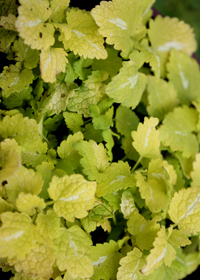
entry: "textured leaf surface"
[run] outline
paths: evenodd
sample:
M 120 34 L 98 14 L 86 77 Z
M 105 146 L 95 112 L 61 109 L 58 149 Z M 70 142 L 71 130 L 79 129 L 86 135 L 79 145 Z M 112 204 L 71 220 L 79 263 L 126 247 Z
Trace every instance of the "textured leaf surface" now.
M 148 76 L 148 83 L 147 87 L 148 95 L 149 106 L 147 108 L 149 115 L 155 117 L 159 118 L 159 120 L 163 120 L 165 114 L 171 111 L 179 104 L 179 100 L 178 100 L 176 91 L 174 87 L 171 83 L 164 81 L 166 80 L 160 79 L 158 80 L 156 77 L 152 76 Z
M 12 264 L 12 260 L 17 261 L 22 260 L 29 251 L 34 245 L 33 227 L 31 218 L 27 214 L 21 213 L 23 214 L 8 212 L 1 214 L 2 225 L 0 229 L 0 250 L 1 258 L 8 258 Z
M 183 189 L 176 193 L 175 194 L 169 207 L 169 208 L 168 212 L 170 216 L 172 221 L 177 224 L 180 230 L 189 234 L 190 233 L 195 234 L 200 231 L 200 187 L 198 186 L 196 187 L 190 187 L 187 189 Z
M 151 117 L 149 120 L 146 116 L 143 124 L 139 123 L 137 130 L 132 132 L 131 135 L 134 141 L 133 146 L 137 151 L 140 155 L 142 157 L 151 158 L 155 158 L 159 157 L 160 153 L 159 146 L 160 146 L 159 133 L 155 128 L 158 123 L 158 119 Z
M 167 72 L 168 70 L 167 76 L 169 80 L 174 86 L 174 87 L 177 91 L 177 95 L 179 100 L 180 100 L 181 104 L 185 104 L 189 105 L 191 102 L 199 97 L 200 85 L 200 75 L 199 66 L 196 60 L 185 54 L 176 50 L 172 50 L 170 54 L 170 59 L 168 63 L 167 64 Z
M 185 105 L 182 107 L 178 107 L 173 110 L 173 112 L 168 113 L 165 117 L 163 121 L 163 125 L 160 127 L 159 132 L 160 132 L 159 137 L 161 141 L 164 146 L 168 146 L 173 151 L 179 151 L 183 153 L 183 157 L 189 158 L 190 156 L 194 156 L 198 151 L 198 144 L 196 136 L 192 132 L 196 131 L 197 127 L 198 119 L 198 113 L 193 108 L 189 108 L 189 107 Z
M 55 212 L 55 211 L 52 210 L 48 210 L 46 214 L 42 213 L 39 213 L 37 217 L 36 222 L 37 228 L 40 234 L 46 238 L 50 238 L 52 240 L 59 237 L 60 233 L 59 231 L 60 227 L 60 219 Z
M 157 222 L 161 220 L 161 217 L 157 216 L 156 216 L 151 220 L 145 220 L 145 218 L 140 214 L 136 211 L 135 211 L 131 214 L 130 218 L 127 223 L 128 229 L 128 230 L 133 236 L 135 242 L 138 247 L 142 250 L 149 250 L 152 248 L 153 244 L 154 241 L 160 228 L 160 226 Z
M 96 6 L 91 12 L 91 14 L 100 28 L 98 29 L 99 33 L 106 37 L 106 42 L 111 45 L 115 44 L 114 45 L 115 49 L 123 51 L 127 56 L 133 48 L 133 40 L 139 40 L 146 34 L 145 28 L 142 23 L 142 7 L 140 1 L 132 0 L 127 0 L 126 2 L 122 2 L 119 0 L 114 0 L 111 2 L 101 1 L 100 5 Z
M 91 240 L 85 232 L 79 227 L 75 225 L 68 229 L 62 229 L 60 233 L 60 237 L 54 240 L 54 242 L 58 249 L 56 258 L 58 267 L 61 271 L 67 270 L 73 279 L 80 277 L 84 277 L 85 278 L 93 276 L 93 266 L 92 268 L 90 257 L 88 253 L 92 244 Z
M 128 252 L 127 256 L 123 257 L 120 261 L 120 265 L 121 265 L 118 270 L 117 276 L 117 280 L 129 280 L 136 279 L 141 280 L 145 277 L 141 274 L 140 270 L 143 266 L 145 264 L 145 260 L 142 253 L 139 249 L 135 247 L 131 252 Z
M 68 61 L 66 57 L 67 55 L 67 53 L 61 48 L 49 48 L 47 49 L 42 51 L 40 55 L 40 66 L 41 76 L 43 80 L 47 83 L 48 82 L 52 83 L 56 81 L 56 76 L 61 72 L 65 72 L 65 66 Z
M 139 63 L 139 65 L 136 64 L 134 60 L 140 60 L 140 56 L 138 52 L 135 52 L 133 58 L 131 59 L 134 59 L 127 62 L 122 62 L 123 66 L 120 70 L 119 74 L 113 77 L 111 82 L 107 85 L 106 90 L 107 95 L 111 98 L 113 98 L 116 103 L 121 103 L 122 106 L 131 107 L 133 110 L 138 105 L 141 99 L 141 98 L 146 86 L 147 79 L 146 75 L 143 74 L 138 72 L 138 68 L 141 67 L 144 61 Z
M 113 280 L 117 278 L 116 277 L 117 270 L 119 266 L 119 260 L 121 259 L 122 255 L 122 254 L 118 252 L 119 248 L 119 246 L 115 241 L 111 240 L 109 243 L 105 242 L 104 244 L 98 244 L 94 247 L 92 248 L 91 253 L 92 265 L 94 269 L 94 273 L 93 278 L 95 280 L 105 279 L 109 279 Z
M 98 27 L 95 22 L 90 13 L 83 10 L 75 9 L 70 9 L 67 13 L 67 20 L 68 24 L 71 29 L 71 37 L 68 41 L 63 41 L 65 49 L 69 49 L 75 53 L 73 54 L 78 54 L 84 57 L 92 58 L 96 57 L 98 59 L 102 58 L 103 59 L 107 58 L 107 53 L 103 45 L 104 41 L 102 36 L 98 33 Z
M 172 262 L 175 258 L 176 252 L 174 248 L 168 242 L 164 226 L 162 226 L 153 244 L 155 246 L 154 247 L 150 252 L 146 260 L 147 262 L 142 268 L 141 270 L 142 274 L 147 275 L 151 274 L 153 272 L 164 263 L 166 266 L 170 266 Z
M 177 246 L 178 247 L 183 246 L 181 247 L 185 247 L 187 245 L 191 244 L 191 242 L 184 232 L 181 231 L 176 229 L 173 229 L 173 230 L 169 238 L 169 242 L 173 245 Z
M 85 180 L 83 176 L 78 174 L 73 175 L 69 176 L 66 175 L 60 178 L 56 176 L 53 177 L 48 190 L 50 197 L 55 201 L 53 207 L 55 211 L 59 217 L 64 217 L 67 221 L 73 222 L 75 218 L 82 218 L 87 216 L 88 214 L 87 210 L 92 209 L 94 204 L 95 199 L 94 195 L 96 190 L 96 182 L 90 182 Z
M 36 208 L 40 210 L 40 211 L 46 207 L 44 200 L 35 195 L 30 194 L 20 193 L 16 200 L 16 205 L 17 209 L 21 212 L 27 213 L 30 216 L 34 215 L 36 212 Z
M 80 162 L 83 168 L 83 172 L 87 175 L 89 180 L 95 180 L 98 182 L 99 180 L 102 176 L 103 171 L 109 166 L 109 158 L 107 154 L 107 152 L 102 143 L 98 144 L 92 140 L 88 141 L 90 142 L 84 141 L 78 141 L 80 142 L 73 145 L 74 149 L 78 151 L 79 153 L 83 158 L 81 158 Z
M 20 36 L 23 38 L 25 43 L 30 46 L 34 49 L 46 49 L 50 46 L 54 44 L 54 28 L 51 23 L 46 22 L 50 16 L 52 12 L 49 6 L 49 1 L 45 0 L 39 3 L 37 0 L 20 0 L 21 7 L 20 5 L 18 11 L 19 15 L 16 22 L 16 26 Z
M 83 118 L 82 120 L 82 115 L 75 113 L 69 112 L 65 112 L 64 111 L 63 116 L 65 120 L 65 122 L 68 128 L 75 133 L 76 132 L 81 131 L 81 126 L 84 125 Z
M 198 154 L 200 153 L 196 154 L 196 157 L 194 162 L 193 163 L 193 171 L 191 173 L 191 178 L 192 180 L 191 185 L 192 187 L 199 186 L 200 184 L 200 154 Z
M 51 3 L 51 11 L 52 9 L 51 19 L 55 22 L 62 22 L 65 16 L 66 9 L 69 5 L 70 0 L 52 0 Z
M 134 175 L 130 173 L 130 167 L 127 162 L 119 161 L 118 162 L 118 163 L 113 162 L 103 173 L 102 176 L 103 174 L 102 180 L 98 183 L 97 187 L 97 191 L 96 193 L 98 197 L 103 196 L 108 193 L 115 191 L 115 192 L 121 189 L 125 189 L 129 187 L 134 187 L 136 183 Z

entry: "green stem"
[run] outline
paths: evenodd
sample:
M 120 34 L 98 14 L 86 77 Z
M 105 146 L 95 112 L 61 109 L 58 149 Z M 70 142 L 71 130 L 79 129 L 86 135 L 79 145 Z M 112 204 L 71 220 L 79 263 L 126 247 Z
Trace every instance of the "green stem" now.
M 135 165 L 133 167 L 131 171 L 131 173 L 133 173 L 141 161 L 143 157 L 141 156 L 137 161 Z
M 46 206 L 48 206 L 54 204 L 54 201 L 48 201 L 50 202 L 46 202 Z

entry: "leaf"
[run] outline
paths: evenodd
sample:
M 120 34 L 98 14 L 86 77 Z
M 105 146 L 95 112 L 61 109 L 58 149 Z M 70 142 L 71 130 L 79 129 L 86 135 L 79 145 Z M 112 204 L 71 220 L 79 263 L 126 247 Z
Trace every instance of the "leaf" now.
M 24 259 L 26 255 L 29 251 L 34 245 L 33 227 L 31 218 L 27 214 L 23 213 L 18 213 L 6 212 L 1 214 L 2 225 L 0 229 L 0 250 L 1 258 L 8 258 L 10 265 L 17 261 Z M 20 249 L 23 248 L 23 250 Z
M 115 192 L 121 189 L 125 189 L 129 187 L 134 187 L 136 184 L 134 175 L 130 173 L 130 167 L 127 162 L 119 161 L 117 163 L 113 162 L 111 165 L 106 168 L 102 175 L 103 175 L 101 180 L 99 183 L 98 182 L 96 196 L 100 197 L 112 192 Z
M 169 238 L 169 242 L 173 245 L 178 247 L 182 246 L 180 247 L 185 247 L 186 245 L 190 245 L 191 243 L 191 242 L 184 232 L 181 231 L 176 229 L 173 229 L 173 230 Z
M 60 219 L 57 215 L 53 209 L 50 209 L 45 213 L 42 212 L 37 215 L 36 222 L 38 232 L 44 237 L 46 238 L 50 238 L 52 240 L 59 237 L 60 233 Z
M 108 279 L 115 280 L 118 267 L 119 267 L 119 261 L 122 257 L 122 254 L 117 251 L 120 249 L 118 243 L 112 240 L 111 239 L 109 243 L 105 242 L 103 243 L 105 244 L 98 244 L 94 247 L 92 249 L 90 253 L 90 256 L 92 261 L 92 265 L 94 269 L 94 273 L 92 278 L 95 280 L 106 279 Z
M 196 110 L 185 105 L 182 107 L 177 107 L 171 112 L 166 115 L 163 121 L 163 125 L 159 129 L 159 137 L 163 146 L 169 147 L 173 151 L 179 151 L 183 153 L 183 157 L 188 158 L 195 155 L 198 151 L 198 144 L 196 136 L 192 132 L 196 131 L 197 127 L 198 119 L 198 114 Z
M 58 238 L 54 240 L 54 244 L 57 246 L 58 250 L 56 256 L 56 260 L 58 268 L 62 271 L 67 270 L 70 275 L 75 279 L 79 277 L 83 278 L 91 277 L 93 274 L 93 266 L 92 268 L 89 252 L 92 242 L 90 238 L 81 228 L 75 225 L 68 229 L 61 229 L 60 234 Z
M 18 195 L 18 196 L 16 200 L 16 206 L 18 210 L 18 211 L 26 213 L 30 216 L 34 215 L 36 213 L 36 209 L 37 207 L 40 211 L 43 210 L 46 206 L 46 205 L 43 199 L 38 197 L 38 196 L 30 194 L 26 194 L 22 192 Z
M 96 190 L 96 183 L 85 180 L 83 176 L 79 174 L 74 174 L 70 176 L 66 175 L 60 178 L 56 176 L 53 177 L 48 190 L 49 196 L 54 200 L 54 204 L 53 208 L 59 217 L 64 217 L 67 221 L 74 222 L 75 217 L 80 219 L 88 215 L 87 209 L 88 210 L 92 209 L 94 204 L 95 199 L 94 195 Z
M 69 111 L 77 112 L 80 114 L 84 114 L 85 117 L 88 117 L 90 115 L 89 112 L 89 105 L 92 104 L 97 104 L 105 95 L 105 86 L 104 82 L 108 79 L 108 75 L 105 71 L 101 70 L 102 71 L 93 71 L 92 73 L 80 88 L 76 90 L 75 91 L 72 97 L 70 97 L 67 107 Z
M 8 138 L 3 140 L 0 145 L 0 164 L 2 168 L 0 171 L 0 181 L 6 180 L 8 178 L 13 176 L 19 169 L 21 165 L 21 160 L 20 149 L 17 143 L 14 139 L 10 139 Z
M 5 30 L 4 28 L 0 27 L 0 51 L 6 53 L 7 53 L 10 48 L 11 44 L 14 42 L 17 35 L 17 32 L 16 32 L 9 30 Z
M 149 256 L 148 254 L 146 261 L 148 262 L 141 268 L 143 269 L 140 270 L 142 274 L 147 275 L 151 274 L 153 272 L 164 263 L 165 265 L 170 267 L 170 266 L 172 262 L 175 258 L 176 252 L 174 248 L 168 242 L 164 226 L 162 226 L 153 244 L 155 248 L 151 249 Z
M 83 140 L 83 135 L 79 130 L 78 132 L 72 135 L 67 136 L 67 140 L 63 140 L 60 145 L 57 149 L 58 154 L 61 159 L 65 159 L 69 162 L 73 169 L 75 169 L 79 166 L 80 156 L 77 151 L 73 146 L 74 146 L 74 143 L 76 143 L 82 140 Z
M 18 31 L 20 36 L 24 39 L 25 44 L 30 45 L 32 49 L 36 49 L 38 50 L 42 49 L 46 49 L 54 44 L 55 39 L 54 38 L 54 28 L 52 24 L 47 22 L 52 13 L 51 9 L 49 7 L 49 1 L 47 0 L 38 3 L 38 0 L 21 0 L 20 3 L 21 4 L 18 8 L 18 17 L 16 21 L 16 27 Z
M 106 143 L 105 145 L 107 149 L 107 153 L 109 157 L 109 161 L 112 162 L 113 158 L 112 148 L 113 148 L 115 143 L 114 143 L 112 130 L 110 129 L 106 129 L 108 130 L 103 130 L 102 134 L 103 138 Z
M 146 116 L 144 119 L 144 124 L 140 123 L 139 124 L 137 130 L 138 131 L 132 131 L 131 135 L 134 141 L 132 144 L 133 146 L 140 155 L 140 157 L 152 158 L 156 158 L 160 156 L 160 152 L 159 147 L 160 146 L 159 133 L 155 128 L 158 123 L 158 119 L 153 117 L 149 118 L 149 120 Z
M 42 178 L 40 174 L 35 172 L 33 169 L 28 169 L 23 166 L 21 166 L 19 170 L 15 173 L 15 175 L 7 179 L 8 183 L 6 185 L 6 194 L 8 197 L 8 201 L 14 204 L 15 204 L 15 201 L 20 193 L 22 192 L 26 194 L 31 193 L 29 194 L 38 195 L 42 189 L 43 183 L 43 182 Z
M 193 171 L 191 173 L 191 177 L 192 181 L 191 183 L 191 187 L 199 186 L 200 184 L 200 171 L 199 173 L 200 167 L 200 153 L 199 153 L 195 155 L 197 156 L 196 157 L 194 162 L 193 163 Z
M 114 107 L 109 108 L 105 113 L 106 114 L 101 114 L 100 109 L 97 105 L 93 104 L 92 103 L 89 107 L 89 110 L 92 118 L 92 122 L 96 130 L 100 129 L 105 130 L 110 128 L 110 126 L 113 126 L 113 122 L 112 120 L 114 112 Z
M 52 277 L 53 271 L 52 267 L 54 262 L 55 262 L 55 248 L 53 244 L 50 240 L 40 237 L 39 240 L 35 241 L 35 246 L 32 248 L 30 250 L 27 254 L 25 258 L 16 264 L 15 265 L 15 270 L 19 272 L 23 271 L 24 275 L 32 275 L 40 279 L 49 279 Z
M 1 6 L 2 4 L 1 9 L 1 16 L 6 16 L 10 14 L 16 14 L 17 12 L 17 5 L 15 0 L 4 0 L 6 1 L 2 1 Z
M 147 88 L 148 96 L 149 106 L 147 106 L 147 110 L 150 116 L 151 116 L 159 118 L 159 120 L 163 120 L 164 116 L 169 112 L 173 110 L 174 108 L 178 106 L 179 102 L 178 100 L 176 91 L 172 83 L 166 82 L 165 80 L 161 79 L 158 80 L 156 77 L 152 76 L 148 76 L 148 81 Z
M 0 198 L 0 214 L 4 212 L 12 212 L 13 209 L 13 205 L 9 203 L 1 197 Z
M 106 43 L 112 45 L 114 44 L 114 48 L 118 50 L 122 50 L 126 57 L 132 51 L 134 44 L 134 40 L 140 40 L 145 35 L 146 31 L 144 26 L 142 23 L 142 6 L 140 1 L 132 0 L 127 0 L 125 4 L 119 0 L 114 0 L 111 2 L 101 1 L 100 5 L 97 5 L 91 12 L 92 17 L 94 18 L 98 26 L 100 27 L 98 31 L 104 37 L 106 37 Z
M 16 16 L 14 14 L 10 13 L 6 16 L 1 16 L 0 21 L 0 26 L 5 28 L 7 30 L 17 31 L 15 26 Z
M 135 210 L 132 214 L 131 212 L 130 218 L 127 223 L 128 228 L 128 232 L 132 235 L 133 235 L 133 239 L 135 243 L 142 251 L 145 250 L 149 250 L 153 247 L 153 243 L 155 239 L 160 228 L 160 226 L 158 222 L 162 219 L 160 218 L 162 217 L 156 216 L 151 220 L 147 220 L 140 214 L 136 211 Z
M 74 149 L 78 151 L 79 153 L 83 158 L 80 159 L 80 162 L 83 168 L 83 173 L 88 176 L 89 181 L 90 180 L 96 180 L 97 182 L 100 180 L 102 172 L 109 166 L 109 158 L 107 154 L 107 150 L 106 150 L 101 142 L 98 146 L 98 144 L 92 140 L 88 141 L 90 142 L 84 141 L 78 141 L 80 142 L 73 145 Z
M 40 58 L 40 66 L 41 76 L 42 78 L 46 83 L 49 82 L 51 83 L 56 82 L 56 76 L 61 72 L 65 72 L 65 66 L 68 61 L 66 57 L 67 55 L 67 53 L 61 48 L 51 48 L 53 47 L 46 49 L 41 51 Z
M 135 113 L 135 112 L 128 108 L 124 107 L 122 107 L 121 105 L 117 108 L 116 113 L 115 119 L 116 121 L 116 127 L 118 132 L 123 135 L 127 138 L 131 136 L 131 132 L 136 130 L 139 123 L 139 119 Z
M 116 103 L 121 103 L 122 106 L 130 107 L 134 110 L 139 103 L 146 86 L 147 80 L 147 76 L 142 73 L 138 72 L 138 70 L 142 65 L 144 62 L 142 55 L 137 51 L 132 52 L 131 60 L 130 61 L 122 63 L 123 67 L 119 70 L 119 74 L 118 74 L 112 78 L 111 82 L 107 85 L 106 90 L 106 94 L 111 98 L 113 98 Z
M 32 89 L 29 85 L 29 87 L 18 92 L 14 92 L 12 93 L 6 98 L 3 101 L 4 107 L 5 105 L 7 109 L 12 109 L 18 107 L 22 107 L 27 100 L 31 100 L 32 96 Z
M 142 253 L 139 249 L 135 247 L 133 250 L 127 253 L 127 256 L 123 257 L 120 261 L 120 265 L 121 265 L 118 269 L 117 276 L 117 280 L 124 280 L 141 279 L 141 280 L 145 277 L 141 274 L 140 270 L 143 266 L 145 264 L 145 260 Z
M 64 112 L 63 115 L 65 122 L 68 128 L 75 133 L 79 131 L 81 131 L 81 126 L 85 125 L 84 124 L 83 120 L 82 115 L 76 113 L 68 112 Z
M 51 3 L 51 11 L 52 9 L 51 19 L 55 22 L 62 22 L 64 20 L 65 16 L 66 9 L 68 8 L 70 0 L 52 0 Z
M 178 193 L 176 192 L 173 197 L 169 207 L 168 214 L 169 214 L 172 221 L 177 224 L 179 229 L 187 234 L 195 234 L 200 231 L 200 221 L 199 217 L 200 209 L 200 187 L 198 186 L 196 187 L 188 187 L 190 188 L 180 190 Z
M 0 135 L 3 139 L 8 138 L 15 139 L 18 144 L 22 150 L 21 157 L 22 155 L 22 164 L 31 165 L 34 167 L 39 164 L 46 159 L 47 143 L 43 143 L 41 135 L 39 130 L 39 126 L 35 119 L 30 119 L 27 117 L 23 118 L 22 114 L 17 114 L 13 116 L 5 116 L 1 122 L 0 120 Z
M 181 51 L 190 55 L 197 49 L 197 45 L 192 28 L 187 24 L 177 18 L 161 17 L 159 14 L 154 21 L 152 18 L 149 23 L 148 35 L 150 40 L 151 46 L 154 50 L 155 54 L 159 56 L 161 65 L 161 74 L 163 78 L 165 75 L 166 69 L 166 63 L 168 59 L 170 49 L 175 49 Z M 157 37 L 158 32 L 160 35 L 158 39 L 158 35 Z
M 189 106 L 191 102 L 199 97 L 200 85 L 200 76 L 199 65 L 196 60 L 190 57 L 189 55 L 176 50 L 172 50 L 170 54 L 170 58 L 168 63 L 167 64 L 167 72 L 168 70 L 167 76 L 169 80 L 174 86 L 174 87 L 177 91 L 177 96 L 181 103 L 181 104 L 185 104 Z
M 67 22 L 71 30 L 71 37 L 69 40 L 63 41 L 65 49 L 69 49 L 80 56 L 82 56 L 85 58 L 95 58 L 100 59 L 100 58 L 104 59 L 108 56 L 106 50 L 103 45 L 104 41 L 102 36 L 98 33 L 98 27 L 95 22 L 90 13 L 83 10 L 71 8 L 67 13 Z
M 29 69 L 23 69 L 20 73 L 20 69 L 17 66 L 13 65 L 9 66 L 5 66 L 4 69 L 4 70 L 0 75 L 0 82 L 2 90 L 2 96 L 5 98 L 9 97 L 10 94 L 15 92 L 19 92 L 24 89 L 27 89 L 32 82 L 34 77 L 32 71 Z

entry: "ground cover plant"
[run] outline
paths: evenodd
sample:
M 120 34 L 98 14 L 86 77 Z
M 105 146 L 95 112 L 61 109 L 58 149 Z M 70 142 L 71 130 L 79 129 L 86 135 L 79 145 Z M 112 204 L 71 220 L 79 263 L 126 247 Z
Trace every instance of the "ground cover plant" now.
M 161 17 L 152 18 L 153 0 L 123 0 L 103 1 L 90 11 L 72 7 L 69 0 L 20 0 L 18 4 L 13 0 L 0 1 L 0 51 L 8 60 L 0 75 L 1 98 L 0 109 L 0 221 L 0 265 L 5 274 L 10 270 L 14 275 L 11 280 L 35 280 L 54 279 L 58 280 L 87 279 L 102 280 L 157 279 L 162 280 L 181 279 L 197 269 L 200 262 L 199 243 L 200 223 L 200 73 L 198 63 L 191 56 L 198 47 L 191 27 L 177 18 Z

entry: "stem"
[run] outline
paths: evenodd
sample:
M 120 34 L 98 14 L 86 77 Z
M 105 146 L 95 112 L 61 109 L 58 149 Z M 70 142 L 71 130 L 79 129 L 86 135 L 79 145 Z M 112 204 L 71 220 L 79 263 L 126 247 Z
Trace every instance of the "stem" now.
M 143 157 L 141 156 L 137 161 L 133 167 L 132 170 L 131 174 L 132 173 L 133 173 L 139 164 Z
M 46 206 L 48 206 L 54 204 L 54 201 L 48 201 L 50 202 L 46 202 Z

